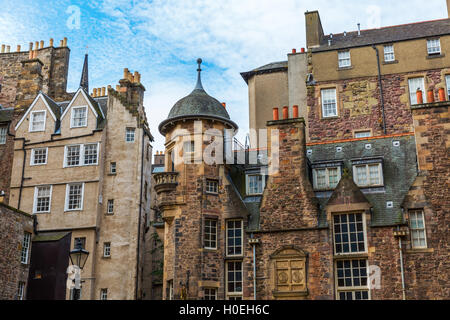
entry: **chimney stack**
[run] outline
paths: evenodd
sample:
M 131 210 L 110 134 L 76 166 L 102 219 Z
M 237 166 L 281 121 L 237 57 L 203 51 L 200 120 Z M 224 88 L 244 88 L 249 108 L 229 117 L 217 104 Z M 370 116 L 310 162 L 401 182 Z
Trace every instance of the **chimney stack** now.
M 312 48 L 320 46 L 321 43 L 324 36 L 324 34 L 320 18 L 319 11 L 314 11 L 305 13 L 306 29 L 306 35 L 307 49 Z

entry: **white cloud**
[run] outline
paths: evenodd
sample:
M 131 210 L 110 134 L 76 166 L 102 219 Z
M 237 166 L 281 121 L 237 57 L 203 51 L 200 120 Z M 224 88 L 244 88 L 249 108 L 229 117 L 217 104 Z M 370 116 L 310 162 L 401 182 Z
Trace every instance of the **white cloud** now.
M 91 88 L 113 84 L 121 78 L 123 68 L 138 70 L 147 89 L 145 101 L 152 132 L 157 139 L 155 149 L 162 150 L 163 140 L 157 129 L 158 125 L 168 114 L 170 109 L 177 100 L 190 93 L 196 82 L 196 59 L 201 56 L 204 61 L 203 84 L 208 93 L 221 101 L 225 101 L 231 117 L 242 128 L 239 138 L 243 139 L 248 128 L 248 91 L 240 73 L 271 62 L 285 60 L 290 49 L 305 47 L 304 14 L 305 10 L 319 10 L 325 33 L 336 33 L 355 30 L 359 21 L 362 29 L 368 28 L 374 19 L 369 8 L 374 5 L 381 9 L 380 24 L 385 26 L 447 17 L 445 0 L 428 0 L 426 10 L 422 10 L 424 1 L 414 0 L 408 2 L 408 7 L 417 9 L 405 10 L 403 1 L 377 0 L 356 1 L 326 0 L 239 0 L 106 0 L 94 2 L 72 1 L 67 0 L 50 3 L 44 0 L 24 1 L 0 0 L 0 42 L 13 45 L 53 37 L 58 40 L 67 35 L 71 49 L 71 63 L 69 73 L 69 88 L 73 90 L 78 86 L 85 46 L 89 44 Z M 69 5 L 79 5 L 81 9 L 81 30 L 65 30 L 67 16 L 65 12 Z

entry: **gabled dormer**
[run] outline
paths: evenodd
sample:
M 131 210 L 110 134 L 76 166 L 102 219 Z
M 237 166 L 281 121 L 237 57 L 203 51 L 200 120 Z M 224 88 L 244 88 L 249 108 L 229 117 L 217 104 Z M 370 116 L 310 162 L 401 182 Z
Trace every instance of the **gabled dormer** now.
M 27 136 L 27 139 L 34 140 L 38 140 L 49 139 L 51 134 L 58 130 L 59 126 L 59 121 L 61 114 L 61 110 L 60 106 L 44 93 L 40 92 L 18 123 L 15 128 L 16 133 L 16 137 L 23 137 Z
M 84 88 L 80 87 L 74 95 L 67 107 L 65 108 L 61 117 L 61 135 L 66 136 L 71 136 L 87 134 L 100 128 L 100 126 L 104 121 L 106 117 L 102 109 L 96 101 L 86 92 Z

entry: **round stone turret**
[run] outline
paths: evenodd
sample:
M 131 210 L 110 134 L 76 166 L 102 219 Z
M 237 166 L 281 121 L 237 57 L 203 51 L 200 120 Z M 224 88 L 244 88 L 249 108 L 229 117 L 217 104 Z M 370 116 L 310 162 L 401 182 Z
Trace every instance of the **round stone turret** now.
M 237 129 L 238 127 L 230 118 L 226 109 L 218 100 L 208 95 L 203 88 L 201 80 L 201 67 L 202 59 L 197 59 L 198 67 L 198 77 L 196 86 L 192 92 L 187 96 L 178 101 L 171 110 L 167 119 L 162 122 L 159 126 L 159 130 L 163 136 L 167 133 L 168 127 L 181 120 L 194 119 L 209 119 L 224 122 L 229 128 Z

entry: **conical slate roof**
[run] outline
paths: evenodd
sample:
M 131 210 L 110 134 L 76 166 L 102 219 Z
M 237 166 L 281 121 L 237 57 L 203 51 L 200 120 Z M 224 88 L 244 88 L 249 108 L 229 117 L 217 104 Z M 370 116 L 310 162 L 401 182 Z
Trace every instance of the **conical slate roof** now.
M 199 66 L 198 70 L 198 77 L 196 86 L 192 92 L 187 96 L 179 100 L 172 108 L 167 119 L 160 124 L 159 129 L 164 136 L 166 126 L 170 123 L 178 120 L 190 118 L 211 118 L 224 121 L 231 125 L 232 127 L 237 128 L 236 124 L 230 120 L 230 117 L 225 107 L 216 99 L 208 95 L 202 86 L 201 77 L 201 67 L 202 60 L 198 58 L 197 62 Z

